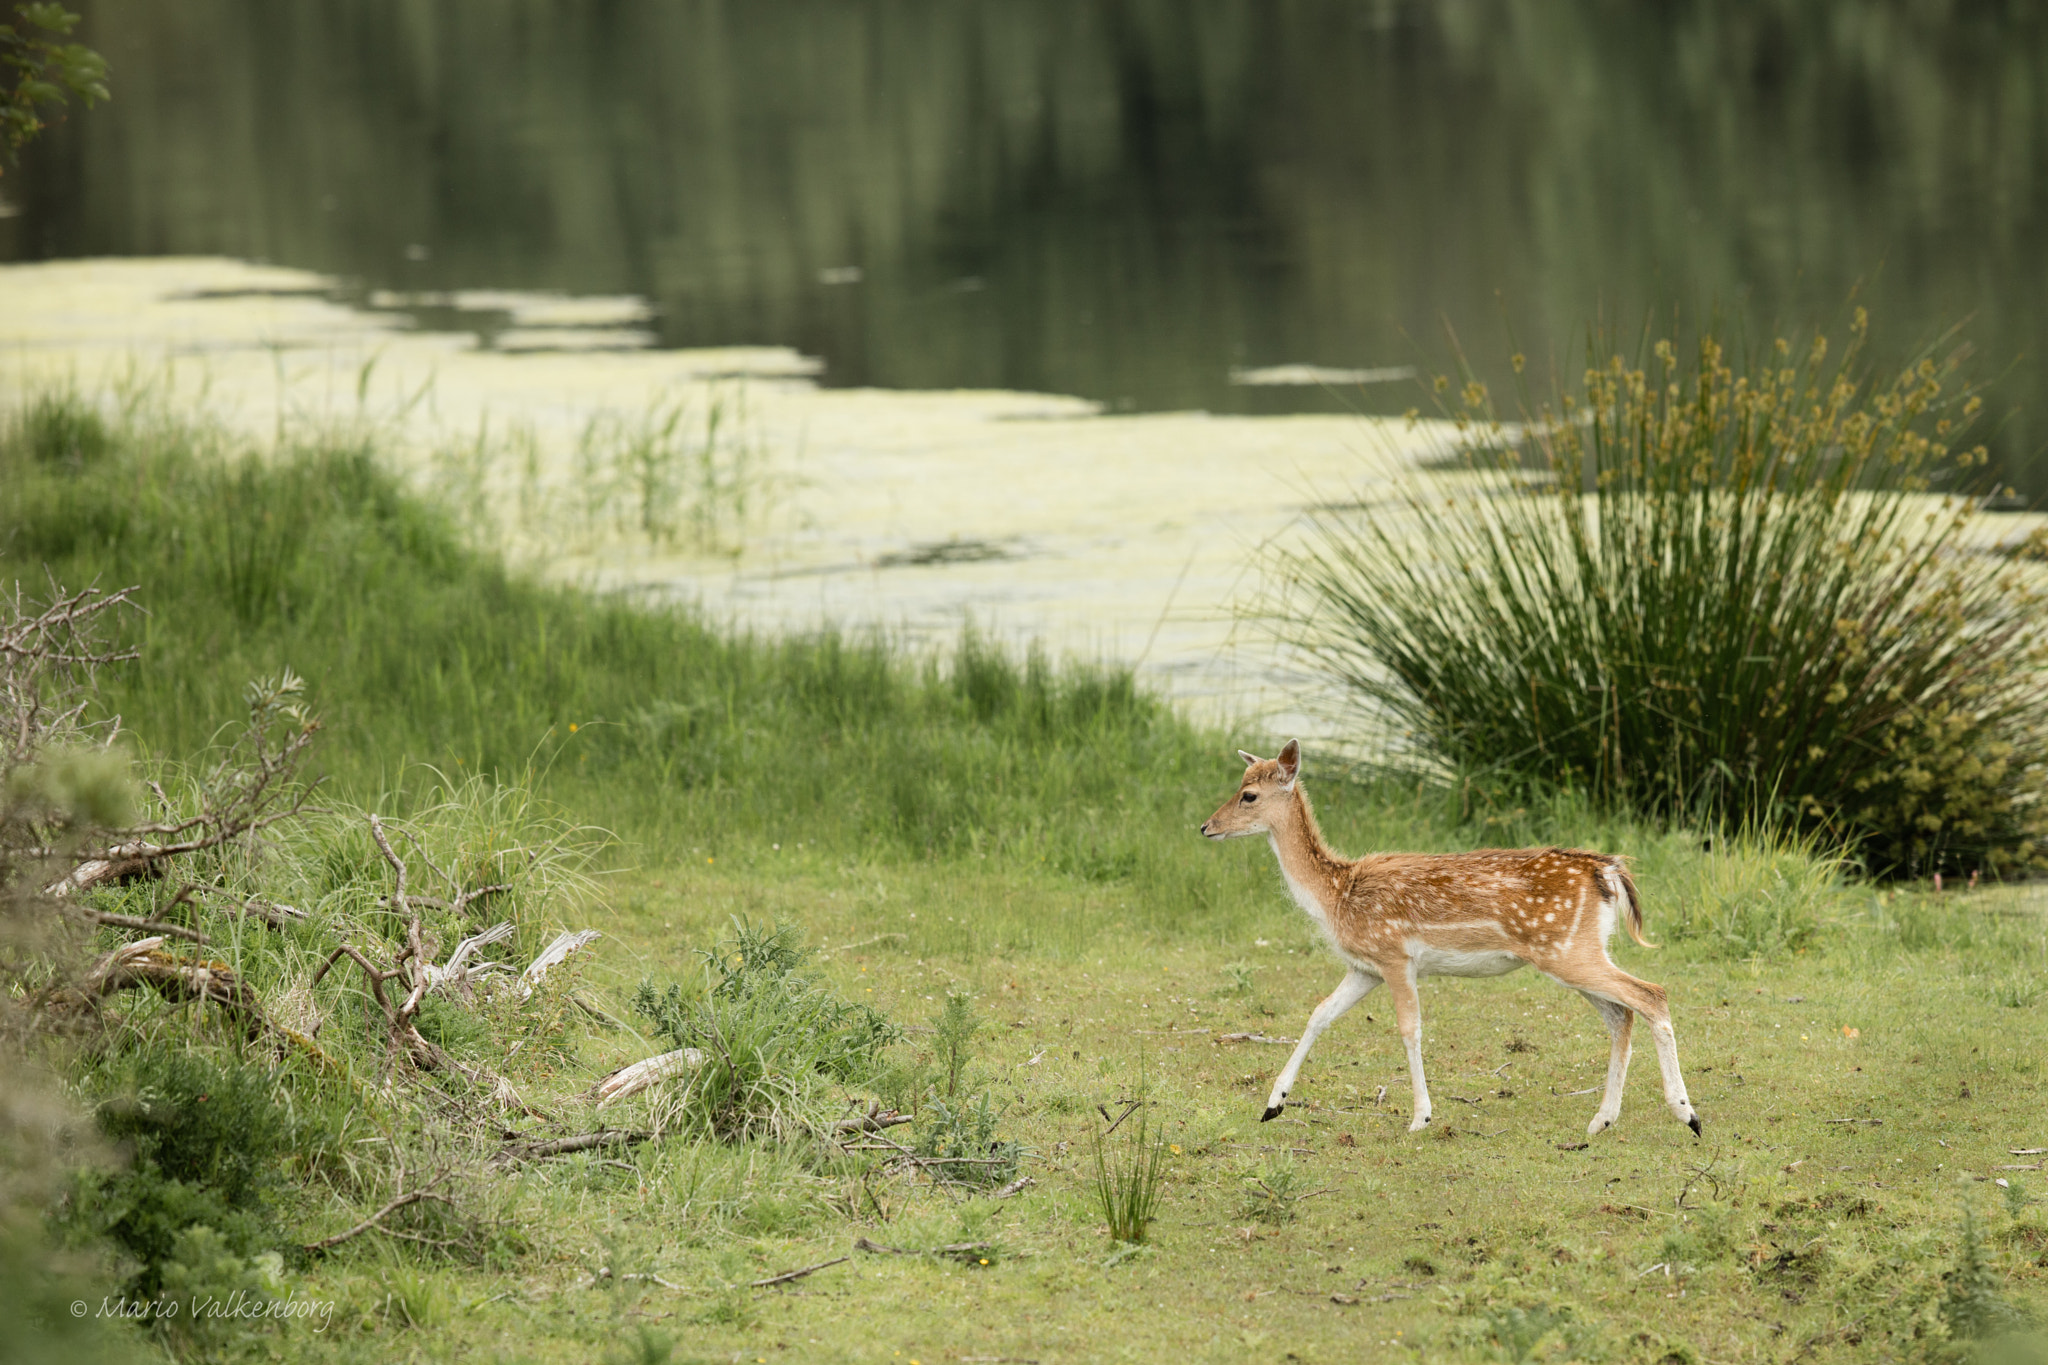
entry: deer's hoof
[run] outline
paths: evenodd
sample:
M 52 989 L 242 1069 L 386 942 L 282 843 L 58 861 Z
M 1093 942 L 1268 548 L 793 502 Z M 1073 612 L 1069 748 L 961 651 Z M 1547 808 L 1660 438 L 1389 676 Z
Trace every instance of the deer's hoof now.
M 1687 1123 L 1690 1128 L 1694 1133 L 1696 1137 L 1701 1135 L 1702 1131 L 1702 1122 L 1696 1112 L 1688 1118 Z
M 1596 1136 L 1612 1125 L 1613 1120 L 1597 1115 L 1588 1126 L 1588 1136 Z
M 1268 1105 L 1261 1117 L 1261 1122 L 1270 1121 L 1282 1112 L 1284 1105 L 1280 1104 Z
M 1431 1121 L 1430 1116 L 1424 1115 L 1412 1121 L 1409 1127 L 1409 1132 L 1419 1132 L 1425 1130 Z

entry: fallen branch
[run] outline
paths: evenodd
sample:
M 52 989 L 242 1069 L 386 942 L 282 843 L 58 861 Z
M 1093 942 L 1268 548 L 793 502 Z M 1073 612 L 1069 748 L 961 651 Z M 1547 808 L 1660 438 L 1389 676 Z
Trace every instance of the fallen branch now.
M 1003 1199 L 1011 1197 L 1036 1184 L 1035 1180 L 1028 1176 L 1020 1176 L 1015 1180 L 1003 1186 L 992 1193 L 990 1197 L 996 1199 Z
M 492 1158 L 493 1162 L 502 1164 L 545 1159 L 610 1146 L 628 1146 L 650 1140 L 652 1134 L 642 1131 L 611 1129 L 601 1129 L 590 1133 L 538 1142 L 509 1144 Z
M 1218 1035 L 1216 1041 L 1221 1042 L 1252 1042 L 1265 1044 L 1282 1045 L 1292 1044 L 1295 1040 L 1284 1037 L 1272 1037 L 1258 1033 L 1240 1032 Z
M 874 1113 L 836 1121 L 831 1127 L 833 1132 L 878 1132 L 884 1129 L 914 1122 L 914 1116 L 893 1111 Z
M 181 959 L 163 950 L 164 937 L 159 935 L 122 945 L 99 958 L 87 972 L 81 989 L 87 1000 L 102 998 L 122 990 L 149 984 L 173 1000 L 211 1002 L 248 1022 L 251 1036 L 270 1025 L 256 994 L 227 964 L 215 961 Z
M 982 1255 L 995 1249 L 992 1242 L 976 1242 L 945 1245 L 925 1251 L 894 1247 L 874 1242 L 862 1235 L 852 1244 L 855 1250 L 874 1254 L 907 1255 L 931 1255 L 966 1260 L 979 1260 Z
M 850 1255 L 844 1255 L 836 1258 L 774 1276 L 750 1282 L 750 1288 L 764 1288 L 800 1279 L 822 1269 L 845 1262 L 851 1259 Z
M 695 1070 L 704 1066 L 705 1054 L 700 1048 L 686 1047 L 645 1059 L 613 1071 L 595 1082 L 588 1093 L 600 1108 L 614 1101 L 642 1091 L 659 1082 L 688 1070 Z
M 296 780 L 321 724 L 297 700 L 304 683 L 287 669 L 279 678 L 253 683 L 248 691 L 249 721 L 200 785 L 198 814 L 175 819 L 174 804 L 159 785 L 149 784 L 167 818 L 112 831 L 113 843 L 80 851 L 70 871 L 43 889 L 52 896 L 63 897 L 109 882 L 161 877 L 169 860 L 182 855 L 228 845 L 284 821 L 317 811 L 310 803 L 318 782 L 299 787 Z
M 433 1241 L 417 1235 L 381 1227 L 382 1220 L 398 1210 L 419 1202 L 431 1200 L 453 1207 L 453 1201 L 435 1191 L 435 1187 L 445 1182 L 453 1172 L 444 1171 L 420 1187 L 399 1195 L 370 1216 L 347 1230 L 324 1239 L 301 1245 L 308 1252 L 325 1250 L 374 1228 L 407 1240 Z

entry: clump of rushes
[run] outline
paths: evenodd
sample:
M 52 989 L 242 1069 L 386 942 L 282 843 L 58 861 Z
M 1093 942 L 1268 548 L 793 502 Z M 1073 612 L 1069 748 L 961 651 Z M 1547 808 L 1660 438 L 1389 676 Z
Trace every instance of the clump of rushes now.
M 1700 336 L 1689 365 L 1671 341 L 1588 368 L 1581 387 L 1504 424 L 1483 385 L 1468 381 L 1454 406 L 1464 469 L 1407 478 L 1390 506 L 1315 514 L 1305 546 L 1282 555 L 1282 627 L 1375 718 L 1410 736 L 1418 763 L 1563 785 L 1659 818 L 1719 819 L 1838 837 L 1875 873 L 1911 874 L 1961 866 L 1999 871 L 2048 859 L 2048 609 L 2020 557 L 1976 553 L 1978 500 L 1961 492 L 1988 456 L 1954 447 L 1982 400 L 1958 380 L 1959 355 L 1923 358 L 1894 377 L 1876 376 L 1862 358 L 1868 320 L 1859 308 L 1839 359 L 1822 336 L 1799 347 L 1783 340 L 1738 365 L 1713 335 Z
M 1109 1133 L 1098 1134 L 1095 1149 L 1097 1194 L 1112 1242 L 1135 1246 L 1145 1243 L 1163 1191 L 1166 1150 L 1165 1134 L 1151 1131 L 1148 1116 L 1141 1114 L 1120 1151 Z

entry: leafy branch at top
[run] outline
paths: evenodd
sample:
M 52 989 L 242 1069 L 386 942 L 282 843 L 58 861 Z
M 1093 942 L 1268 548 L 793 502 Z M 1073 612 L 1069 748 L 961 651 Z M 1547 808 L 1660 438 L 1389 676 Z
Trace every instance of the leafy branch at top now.
M 4 142 L 9 161 L 47 125 L 45 114 L 76 96 L 89 107 L 111 96 L 106 82 L 107 65 L 102 55 L 78 43 L 65 41 L 80 18 L 54 2 L 16 4 L 11 22 L 0 22 L 0 142 Z

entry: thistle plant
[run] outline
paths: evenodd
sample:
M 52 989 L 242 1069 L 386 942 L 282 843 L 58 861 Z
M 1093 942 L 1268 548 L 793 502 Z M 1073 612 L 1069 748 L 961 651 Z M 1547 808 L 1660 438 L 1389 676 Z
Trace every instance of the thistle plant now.
M 1738 365 L 1713 335 L 1699 337 L 1690 363 L 1671 341 L 1588 367 L 1581 386 L 1507 424 L 1480 383 L 1439 380 L 1460 436 L 1461 470 L 1406 477 L 1391 507 L 1315 514 L 1305 546 L 1282 555 L 1282 628 L 1395 739 L 1411 764 L 1559 784 L 1647 814 L 1821 831 L 1850 845 L 1873 872 L 2032 865 L 2048 852 L 2048 635 L 2039 575 L 2020 556 L 1983 554 L 1975 525 L 1983 503 L 1961 491 L 1989 459 L 1982 447 L 1955 448 L 1982 401 L 1959 381 L 1959 356 L 1926 357 L 1887 379 L 1863 362 L 1867 320 L 1859 308 L 1839 359 L 1821 336 L 1798 348 L 1785 339 Z

